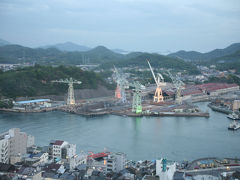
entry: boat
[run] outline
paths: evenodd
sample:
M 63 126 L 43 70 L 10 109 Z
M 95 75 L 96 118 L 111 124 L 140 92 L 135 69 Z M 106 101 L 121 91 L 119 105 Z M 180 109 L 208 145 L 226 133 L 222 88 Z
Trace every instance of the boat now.
M 233 113 L 228 115 L 227 117 L 230 119 L 235 120 L 240 120 L 240 115 L 233 112 Z
M 231 122 L 228 128 L 230 130 L 236 130 L 240 128 L 240 123 L 239 123 L 234 120 L 232 123 Z

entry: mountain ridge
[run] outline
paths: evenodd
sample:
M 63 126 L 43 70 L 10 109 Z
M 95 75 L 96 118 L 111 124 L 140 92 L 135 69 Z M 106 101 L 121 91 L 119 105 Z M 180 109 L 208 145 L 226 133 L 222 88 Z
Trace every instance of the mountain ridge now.
M 203 61 L 213 59 L 220 57 L 229 55 L 234 53 L 239 50 L 240 50 L 240 43 L 234 43 L 222 49 L 215 49 L 211 51 L 204 53 L 199 52 L 195 51 L 187 51 L 181 50 L 174 53 L 167 54 L 169 55 L 167 56 L 174 57 L 175 57 L 183 59 L 186 61 Z
M 0 39 L 0 46 L 3 46 L 11 44 L 11 43 L 3 39 Z
M 38 47 L 41 48 L 46 49 L 51 48 L 55 48 L 62 51 L 66 51 L 70 52 L 77 51 L 83 52 L 81 51 L 87 51 L 91 49 L 92 48 L 86 47 L 88 46 L 79 45 L 75 43 L 68 41 L 67 42 L 54 44 L 53 45 L 49 45 Z

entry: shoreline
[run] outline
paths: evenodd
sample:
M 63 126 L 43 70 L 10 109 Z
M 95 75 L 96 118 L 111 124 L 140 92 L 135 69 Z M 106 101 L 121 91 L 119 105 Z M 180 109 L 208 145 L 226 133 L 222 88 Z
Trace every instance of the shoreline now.
M 209 113 L 207 112 L 200 112 L 190 113 L 172 112 L 160 112 L 156 114 L 157 113 L 148 113 L 136 114 L 129 111 L 124 111 L 120 112 L 114 111 L 109 111 L 91 112 L 78 112 L 73 110 L 60 108 L 53 108 L 36 110 L 28 111 L 19 110 L 11 109 L 5 109 L 1 108 L 0 111 L 1 112 L 5 112 L 24 113 L 39 113 L 43 112 L 60 111 L 70 113 L 87 117 L 92 117 L 108 115 L 124 116 L 133 117 L 170 117 L 168 116 L 175 117 L 204 117 L 208 118 L 209 117 Z

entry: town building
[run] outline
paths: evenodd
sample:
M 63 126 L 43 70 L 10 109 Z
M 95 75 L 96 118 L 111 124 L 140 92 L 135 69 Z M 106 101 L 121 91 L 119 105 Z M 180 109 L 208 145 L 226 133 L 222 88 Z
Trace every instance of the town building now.
M 9 136 L 7 135 L 0 135 L 0 163 L 8 163 L 9 159 L 8 149 L 9 145 L 8 143 L 10 142 L 8 142 Z
M 240 100 L 234 100 L 233 102 L 233 106 L 232 110 L 235 111 L 240 111 Z
M 50 142 L 49 147 L 49 154 L 50 158 L 57 160 L 66 159 L 70 158 L 75 155 L 76 155 L 76 145 L 74 144 L 70 144 L 66 141 L 58 140 L 54 140 Z
M 176 172 L 176 163 L 174 162 L 168 162 L 167 159 L 163 159 L 163 158 L 159 160 L 156 160 L 156 175 L 159 176 L 159 180 L 163 180 L 161 179 L 168 180 L 172 180 L 175 172 Z
M 107 160 L 107 172 L 119 172 L 125 168 L 126 164 L 126 154 L 118 152 L 119 153 L 113 153 L 108 155 Z
M 69 167 L 70 171 L 71 171 L 80 165 L 85 164 L 87 164 L 87 155 L 85 154 L 78 154 L 80 155 L 75 155 L 71 157 L 68 159 Z
M 4 162 L 5 163 L 7 162 L 14 163 L 18 161 L 22 155 L 26 154 L 27 150 L 27 148 L 34 144 L 34 137 L 30 135 L 26 135 L 28 134 L 24 132 L 21 132 L 19 128 L 15 128 L 11 129 L 7 132 L 1 134 L 0 137 L 0 150 L 1 154 L 0 157 L 0 162 Z

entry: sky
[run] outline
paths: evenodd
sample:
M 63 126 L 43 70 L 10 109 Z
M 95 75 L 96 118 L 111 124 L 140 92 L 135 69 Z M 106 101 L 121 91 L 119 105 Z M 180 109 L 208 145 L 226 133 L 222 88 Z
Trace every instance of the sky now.
M 10 42 L 30 47 L 34 47 L 70 41 L 82 45 L 92 47 L 103 45 L 111 49 L 118 48 L 130 51 L 140 51 L 166 53 L 181 50 L 193 50 L 202 52 L 206 52 L 218 48 L 223 48 L 233 43 L 240 42 L 240 0 L 0 0 L 0 38 Z

